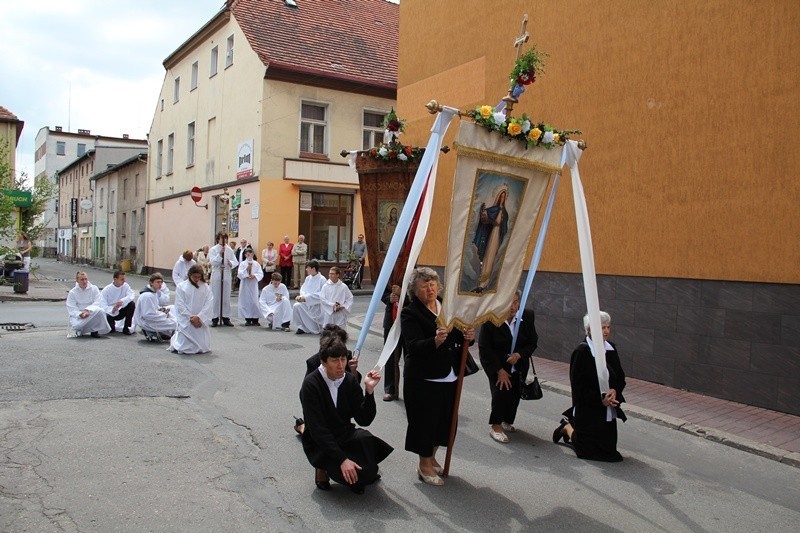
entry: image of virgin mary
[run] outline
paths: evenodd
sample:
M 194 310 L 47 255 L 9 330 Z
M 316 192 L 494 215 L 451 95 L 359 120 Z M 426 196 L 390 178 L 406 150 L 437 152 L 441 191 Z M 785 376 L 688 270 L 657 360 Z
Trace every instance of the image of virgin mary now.
M 487 207 L 485 202 L 480 205 L 478 223 L 473 241 L 477 249 L 481 267 L 478 286 L 474 292 L 483 292 L 488 286 L 499 248 L 503 242 L 508 230 L 508 212 L 505 205 L 508 193 L 508 189 L 504 186 L 496 195 L 493 205 Z

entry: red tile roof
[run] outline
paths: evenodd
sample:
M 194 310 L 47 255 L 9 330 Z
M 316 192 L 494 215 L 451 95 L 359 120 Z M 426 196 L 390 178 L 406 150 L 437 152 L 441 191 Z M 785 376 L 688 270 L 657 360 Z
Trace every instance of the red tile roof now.
M 6 108 L 2 106 L 0 106 L 0 119 L 7 121 L 15 121 L 19 120 L 18 117 Z
M 266 66 L 329 78 L 360 82 L 365 84 L 396 89 L 399 27 L 399 5 L 383 0 L 295 0 L 297 7 L 287 6 L 284 0 L 236 0 L 232 7 L 232 13 L 246 36 L 250 45 Z

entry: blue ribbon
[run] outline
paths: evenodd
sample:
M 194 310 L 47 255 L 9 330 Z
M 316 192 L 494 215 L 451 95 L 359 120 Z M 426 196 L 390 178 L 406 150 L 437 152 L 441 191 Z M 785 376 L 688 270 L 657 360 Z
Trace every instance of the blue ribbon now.
M 515 348 L 522 316 L 533 282 L 540 260 L 552 210 L 554 204 L 555 194 L 561 172 L 560 169 L 556 174 L 553 183 L 545 212 L 532 259 L 528 272 L 516 317 L 512 335 L 512 341 L 510 353 L 514 353 Z M 566 162 L 567 151 L 566 146 L 563 148 L 561 162 L 559 168 L 563 168 Z

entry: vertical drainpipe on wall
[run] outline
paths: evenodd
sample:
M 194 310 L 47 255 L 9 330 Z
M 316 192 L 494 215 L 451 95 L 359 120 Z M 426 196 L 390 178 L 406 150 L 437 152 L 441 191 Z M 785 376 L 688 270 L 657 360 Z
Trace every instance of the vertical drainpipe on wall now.
M 94 188 L 93 187 L 94 183 L 92 179 L 92 174 L 89 177 L 89 190 L 91 191 L 92 207 L 91 211 L 92 213 L 92 229 L 90 241 L 89 253 L 90 257 L 89 259 L 92 265 L 94 265 L 95 254 L 94 245 L 94 241 L 96 234 L 96 216 Z M 91 154 L 89 154 L 89 159 L 93 158 Z M 94 165 L 91 166 L 94 168 Z

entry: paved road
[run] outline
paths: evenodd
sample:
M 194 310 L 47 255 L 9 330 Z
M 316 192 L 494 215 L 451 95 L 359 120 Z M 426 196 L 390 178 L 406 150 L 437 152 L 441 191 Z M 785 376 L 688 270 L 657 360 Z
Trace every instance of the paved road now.
M 241 327 L 213 330 L 213 353 L 197 357 L 177 356 L 138 337 L 113 336 L 101 339 L 65 339 L 63 303 L 0 303 L 0 322 L 31 320 L 40 328 L 0 335 L 0 531 L 295 531 L 346 530 L 369 531 L 486 531 L 494 528 L 515 531 L 569 529 L 575 531 L 797 531 L 800 526 L 800 487 L 798 469 L 634 418 L 620 428 L 620 449 L 627 460 L 614 466 L 580 461 L 568 448 L 550 443 L 552 428 L 569 399 L 547 390 L 544 400 L 523 403 L 517 425 L 522 429 L 507 446 L 496 443 L 487 436 L 488 386 L 483 374 L 466 380 L 451 476 L 443 489 L 420 484 L 413 473 L 415 458 L 403 450 L 405 418 L 402 402 L 378 403 L 379 415 L 371 429 L 397 449 L 382 465 L 383 480 L 359 497 L 337 486 L 329 494 L 314 490 L 311 469 L 291 428 L 292 415 L 299 414 L 297 395 L 306 357 L 315 351 L 316 337 Z M 362 360 L 362 370 L 375 361 L 382 339 L 370 334 Z M 368 299 L 359 297 L 355 306 L 362 311 Z

